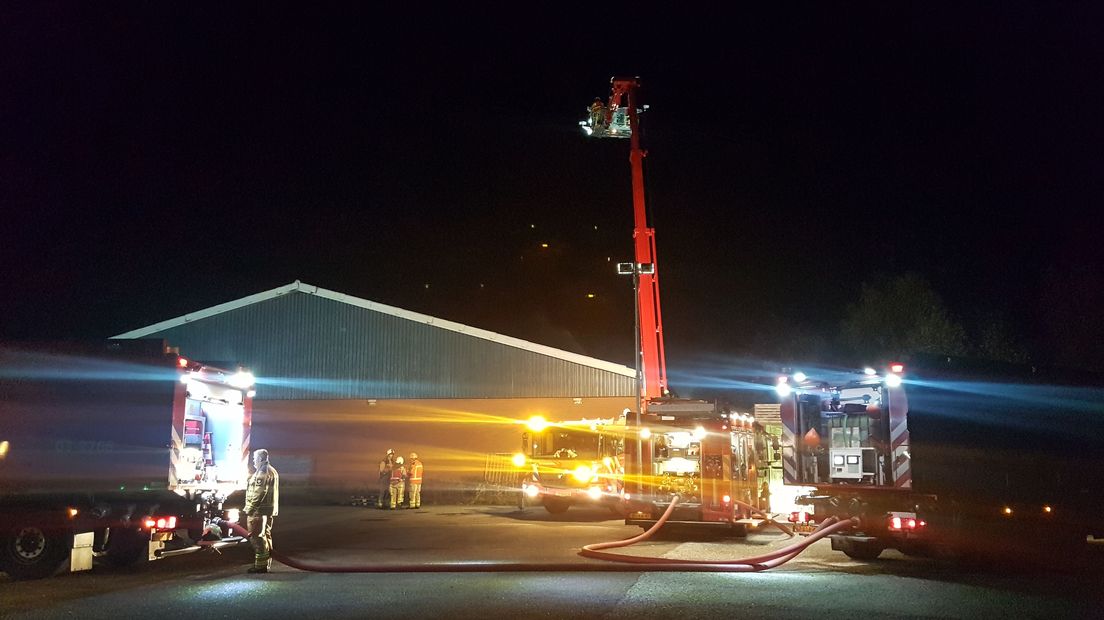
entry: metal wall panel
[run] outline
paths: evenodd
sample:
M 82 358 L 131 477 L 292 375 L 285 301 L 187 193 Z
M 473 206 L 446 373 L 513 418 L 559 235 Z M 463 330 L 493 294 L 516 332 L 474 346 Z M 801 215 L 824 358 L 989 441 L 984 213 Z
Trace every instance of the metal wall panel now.
M 622 375 L 312 295 L 293 292 L 146 336 L 166 339 L 186 356 L 211 363 L 239 363 L 249 367 L 259 379 L 257 399 L 324 399 L 593 397 L 630 396 L 636 392 L 634 379 Z

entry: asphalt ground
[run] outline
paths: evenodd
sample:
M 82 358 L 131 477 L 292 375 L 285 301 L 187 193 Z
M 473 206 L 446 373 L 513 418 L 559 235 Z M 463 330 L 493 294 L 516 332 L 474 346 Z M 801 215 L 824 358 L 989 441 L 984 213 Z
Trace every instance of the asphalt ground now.
M 436 618 L 708 617 L 714 613 L 766 619 L 792 614 L 818 618 L 936 617 L 1089 618 L 1103 615 L 1101 562 L 1075 568 L 1057 564 L 1051 569 L 1018 570 L 998 565 L 965 568 L 956 564 L 886 551 L 878 562 L 856 562 L 831 549 L 826 540 L 816 543 L 799 558 L 773 571 L 753 574 L 540 572 L 492 573 L 493 564 L 507 562 L 602 564 L 577 554 L 583 544 L 627 538 L 641 532 L 601 509 L 576 509 L 552 516 L 539 507 L 438 506 L 392 511 L 346 506 L 285 506 L 273 532 L 278 551 L 301 560 L 340 567 L 455 562 L 483 564 L 489 572 L 409 574 L 339 574 L 304 572 L 278 564 L 268 575 L 246 575 L 252 554 L 247 545 L 158 561 L 125 569 L 97 565 L 93 571 L 31 582 L 12 582 L 0 576 L 0 614 L 4 617 L 145 618 L 196 613 L 205 618 L 365 617 Z M 729 560 L 755 555 L 793 542 L 780 534 L 763 532 L 739 540 L 712 535 L 668 536 L 626 549 L 624 553 L 706 561 Z

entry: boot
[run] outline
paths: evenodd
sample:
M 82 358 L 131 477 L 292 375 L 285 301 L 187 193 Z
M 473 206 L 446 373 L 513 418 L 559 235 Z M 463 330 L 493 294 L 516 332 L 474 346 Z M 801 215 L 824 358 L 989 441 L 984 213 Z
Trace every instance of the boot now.
M 262 567 L 254 566 L 247 570 L 247 573 L 255 574 L 260 573 L 269 573 L 269 569 L 266 567 Z

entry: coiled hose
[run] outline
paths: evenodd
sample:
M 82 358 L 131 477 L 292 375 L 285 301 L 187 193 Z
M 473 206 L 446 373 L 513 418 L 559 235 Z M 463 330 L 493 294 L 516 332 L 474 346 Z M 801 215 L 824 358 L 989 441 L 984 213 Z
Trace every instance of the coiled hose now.
M 709 562 L 623 555 L 605 552 L 601 549 L 624 547 L 646 540 L 656 533 L 669 518 L 677 503 L 677 495 L 661 518 L 646 532 L 626 540 L 585 545 L 580 552 L 581 556 L 613 561 L 605 564 L 501 562 L 480 561 L 436 563 L 337 565 L 300 560 L 272 551 L 273 559 L 292 568 L 305 571 L 327 573 L 402 573 L 535 572 L 756 572 L 777 567 L 795 557 L 814 542 L 836 531 L 852 527 L 853 520 L 835 523 L 833 519 L 826 520 L 814 533 L 804 540 L 775 551 L 750 558 L 729 561 Z M 249 537 L 249 532 L 239 524 L 217 519 L 217 523 L 244 537 Z

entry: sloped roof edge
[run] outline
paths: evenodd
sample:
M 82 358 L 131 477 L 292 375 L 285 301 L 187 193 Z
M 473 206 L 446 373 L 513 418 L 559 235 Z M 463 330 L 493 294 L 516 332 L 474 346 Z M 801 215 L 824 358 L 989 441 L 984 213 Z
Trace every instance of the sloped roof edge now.
M 296 281 L 290 284 L 221 304 L 202 310 L 126 332 L 112 337 L 114 339 L 131 339 L 142 338 L 169 329 L 295 292 L 309 294 L 393 316 L 551 357 L 629 377 L 636 377 L 635 370 L 626 366 L 561 350 L 516 338 L 379 303 Z

